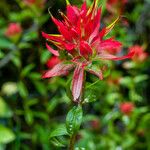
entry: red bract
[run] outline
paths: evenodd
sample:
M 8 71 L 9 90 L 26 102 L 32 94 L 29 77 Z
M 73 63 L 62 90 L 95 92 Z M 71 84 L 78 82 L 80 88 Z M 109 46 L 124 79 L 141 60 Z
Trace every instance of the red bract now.
M 134 104 L 131 102 L 123 102 L 125 103 L 121 103 L 120 106 L 120 110 L 123 114 L 130 115 L 131 113 L 134 109 Z
M 53 68 L 56 64 L 60 63 L 61 60 L 57 57 L 56 56 L 52 56 L 47 62 L 47 64 L 46 64 L 48 68 Z
M 132 58 L 133 61 L 139 62 L 143 62 L 148 56 L 149 55 L 145 52 L 144 51 L 144 50 L 141 46 L 137 45 L 135 45 L 131 47 L 128 49 L 132 52 L 133 50 L 135 53 L 133 57 Z
M 84 78 L 84 72 L 85 70 L 96 75 L 101 79 L 103 79 L 102 72 L 100 68 L 97 72 L 88 66 L 92 66 L 92 61 L 99 59 L 104 60 L 102 59 L 109 60 L 120 60 L 132 57 L 133 52 L 131 52 L 125 56 L 116 56 L 110 51 L 114 51 L 114 49 L 118 49 L 121 47 L 121 43 L 112 38 L 104 39 L 104 38 L 112 29 L 119 18 L 118 18 L 111 24 L 107 27 L 103 28 L 100 32 L 100 26 L 101 8 L 97 8 L 98 0 L 94 0 L 93 4 L 88 8 L 85 1 L 80 9 L 75 6 L 71 6 L 67 0 L 67 11 L 66 15 L 61 12 L 60 13 L 63 19 L 62 21 L 58 20 L 51 15 L 52 20 L 57 27 L 60 34 L 47 34 L 42 32 L 43 37 L 47 39 L 47 41 L 55 46 L 58 50 L 53 49 L 47 44 L 46 44 L 49 51 L 53 54 L 58 56 L 63 54 L 64 59 L 66 63 L 61 62 L 61 64 L 57 64 L 53 69 L 46 72 L 43 76 L 43 78 L 49 78 L 53 76 L 64 75 L 73 68 L 75 68 L 73 77 L 72 92 L 74 102 L 79 102 L 80 100 Z
M 8 26 L 6 31 L 5 34 L 7 37 L 11 37 L 17 35 L 19 35 L 22 31 L 22 29 L 19 23 L 10 23 Z

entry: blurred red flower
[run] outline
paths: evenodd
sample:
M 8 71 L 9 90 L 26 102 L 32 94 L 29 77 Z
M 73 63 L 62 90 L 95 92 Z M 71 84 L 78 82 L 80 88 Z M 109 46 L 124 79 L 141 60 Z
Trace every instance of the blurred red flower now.
M 18 35 L 22 32 L 22 28 L 19 23 L 10 23 L 7 28 L 5 34 L 7 37 L 12 37 L 16 35 Z
M 142 46 L 138 45 L 133 45 L 135 46 L 132 46 L 129 48 L 130 52 L 134 51 L 135 53 L 132 58 L 133 61 L 138 62 L 144 62 L 142 61 L 146 60 L 147 56 L 148 58 L 148 53 L 144 52 L 144 48 L 143 50 Z
M 56 65 L 62 61 L 58 58 L 60 57 L 54 56 L 52 56 L 47 62 L 47 64 L 46 64 L 48 68 L 52 68 Z
M 93 60 L 119 60 L 126 59 L 132 57 L 134 53 L 133 51 L 128 54 L 124 56 L 116 56 L 111 53 L 110 54 L 111 50 L 118 49 L 120 48 L 122 44 L 113 38 L 105 39 L 104 38 L 112 29 L 119 18 L 116 19 L 113 23 L 99 31 L 100 27 L 101 9 L 97 7 L 98 3 L 98 0 L 94 0 L 93 4 L 88 8 L 85 1 L 80 9 L 75 6 L 71 6 L 67 0 L 67 16 L 61 12 L 60 13 L 63 19 L 63 21 L 58 20 L 51 15 L 52 20 L 56 25 L 60 33 L 55 35 L 53 34 L 47 34 L 42 32 L 43 37 L 47 39 L 47 41 L 55 45 L 58 49 L 58 51 L 53 49 L 47 43 L 46 45 L 49 51 L 56 56 L 62 55 L 62 52 L 65 57 L 64 61 L 63 61 L 56 65 L 50 70 L 47 71 L 43 76 L 43 78 L 49 78 L 55 76 L 66 75 L 71 69 L 75 68 L 73 77 L 72 92 L 74 102 L 79 102 L 80 100 L 84 78 L 84 72 L 87 71 L 96 75 L 102 80 L 102 71 L 99 67 L 99 71 L 92 68 L 87 68 L 92 65 Z
M 131 102 L 124 102 L 120 104 L 120 110 L 123 114 L 130 115 L 134 109 L 134 104 Z

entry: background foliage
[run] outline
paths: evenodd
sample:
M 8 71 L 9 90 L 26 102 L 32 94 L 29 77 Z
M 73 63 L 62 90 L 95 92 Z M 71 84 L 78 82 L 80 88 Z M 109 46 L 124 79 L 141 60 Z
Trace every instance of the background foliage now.
M 60 17 L 58 10 L 65 11 L 65 0 L 47 0 L 41 4 L 42 0 L 30 1 L 30 5 L 24 0 L 1 0 L 0 3 L 0 150 L 29 150 L 40 149 L 45 150 L 66 149 L 66 147 L 60 148 L 56 148 L 54 144 L 62 146 L 68 142 L 66 137 L 62 137 L 66 132 L 61 124 L 64 122 L 66 114 L 73 105 L 68 96 L 68 87 L 71 80 L 71 76 L 61 78 L 57 77 L 52 79 L 44 80 L 41 79 L 42 72 L 47 69 L 46 62 L 51 58 L 51 54 L 45 49 L 45 41 L 41 35 L 41 30 L 50 33 L 56 33 L 57 31 L 51 20 L 47 10 L 50 8 L 52 13 L 55 17 Z M 103 4 L 103 13 L 101 26 L 104 26 L 112 22 L 119 11 L 122 15 L 121 19 L 111 34 L 123 43 L 123 47 L 124 51 L 128 51 L 131 46 L 138 45 L 146 52 L 147 57 L 141 61 L 139 58 L 142 54 L 135 59 L 116 62 L 117 63 L 108 62 L 108 69 L 105 74 L 105 79 L 102 81 L 92 75 L 87 74 L 86 92 L 85 95 L 84 115 L 81 129 L 76 140 L 76 149 L 84 148 L 88 150 L 150 150 L 150 113 L 149 90 L 150 86 L 149 75 L 150 73 L 149 68 L 150 61 L 148 56 L 150 36 L 149 37 L 150 27 L 149 13 L 150 5 L 150 0 L 129 0 L 125 3 L 118 1 L 111 5 L 114 10 L 110 10 L 108 6 L 109 1 L 105 0 L 101 0 L 99 4 Z M 22 29 L 18 36 L 9 37 L 6 32 L 10 23 L 19 23 Z M 129 108 L 129 112 L 124 111 L 121 106 L 125 102 L 130 102 L 133 107 Z M 71 0 L 72 3 L 80 6 L 82 2 L 81 0 Z M 60 139 L 54 139 L 50 142 L 50 136 L 54 136 L 59 133 Z M 50 132 L 59 125 L 61 133 L 57 131 Z M 89 6 L 91 1 L 87 0 Z

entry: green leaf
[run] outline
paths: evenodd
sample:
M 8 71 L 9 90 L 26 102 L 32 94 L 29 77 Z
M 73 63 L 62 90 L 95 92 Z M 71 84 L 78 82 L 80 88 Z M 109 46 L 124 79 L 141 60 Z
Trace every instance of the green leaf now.
M 27 41 L 36 40 L 34 39 L 38 38 L 38 33 L 34 31 L 30 31 L 32 32 L 29 32 L 25 34 L 24 33 L 23 40 L 27 42 Z
M 74 106 L 68 113 L 66 119 L 66 124 L 67 130 L 70 135 L 72 135 L 78 131 L 82 122 L 83 113 L 82 108 L 79 104 L 78 106 Z
M 65 124 L 60 124 L 62 125 L 58 125 L 51 133 L 50 136 L 49 136 L 52 143 L 56 146 L 60 147 L 64 147 L 66 143 L 65 144 L 65 139 L 61 136 L 68 135 L 68 132 L 67 132 Z
M 51 132 L 50 137 L 51 138 L 64 135 L 68 135 L 68 133 L 66 129 L 66 126 L 63 124 L 59 125 L 58 124 L 57 128 L 56 128 Z
M 69 99 L 70 99 L 74 98 L 72 96 L 72 92 L 70 87 L 72 80 L 72 75 L 68 80 L 66 84 L 66 94 Z
M 28 125 L 32 125 L 34 120 L 32 111 L 30 109 L 26 109 L 25 114 L 25 119 Z
M 132 88 L 134 85 L 133 79 L 131 77 L 127 76 L 123 78 L 122 77 L 120 81 L 121 85 L 126 86 L 124 87 Z
M 22 70 L 21 75 L 23 77 L 27 76 L 31 71 L 34 67 L 36 65 L 33 64 L 31 64 L 27 66 Z
M 15 135 L 14 134 L 9 128 L 5 127 L 2 125 L 0 125 L 0 144 L 6 144 L 14 140 L 15 139 Z
M 2 59 L 5 55 L 2 51 L 1 49 L 0 51 L 0 59 Z
M 38 81 L 33 81 L 34 84 L 36 89 L 37 89 L 38 92 L 42 95 L 46 95 L 47 94 L 47 90 L 46 87 L 42 82 Z
M 10 49 L 15 46 L 8 40 L 4 38 L 0 37 L 0 48 L 6 48 Z
M 86 103 L 95 102 L 97 99 L 95 91 L 91 89 L 89 89 L 85 91 L 85 95 L 84 98 L 85 96 L 84 101 Z
M 44 64 L 47 62 L 51 55 L 51 54 L 48 50 L 44 50 L 43 52 L 42 50 L 40 61 L 41 59 L 41 63 Z
M 32 72 L 28 75 L 31 80 L 40 80 L 41 78 L 41 74 L 36 72 Z
M 139 75 L 134 78 L 134 82 L 137 83 L 144 81 L 148 79 L 148 75 Z
M 17 56 L 13 55 L 12 59 L 11 60 L 14 64 L 16 67 L 20 68 L 22 63 L 20 58 Z
M 18 88 L 19 94 L 23 97 L 27 97 L 28 95 L 28 91 L 25 85 L 21 80 L 19 83 L 18 81 Z
M 83 147 L 76 147 L 75 150 L 87 150 Z
M 12 112 L 3 99 L 0 97 L 0 117 L 6 117 L 7 118 L 12 116 Z

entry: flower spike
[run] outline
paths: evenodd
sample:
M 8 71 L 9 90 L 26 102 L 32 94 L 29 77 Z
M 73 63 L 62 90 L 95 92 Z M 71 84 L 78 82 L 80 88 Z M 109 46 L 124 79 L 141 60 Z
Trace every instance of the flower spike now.
M 58 76 L 65 75 L 73 68 L 75 68 L 73 75 L 72 86 L 72 91 L 73 101 L 80 103 L 80 98 L 82 94 L 82 88 L 84 80 L 84 72 L 87 71 L 97 76 L 102 80 L 103 78 L 103 72 L 99 66 L 96 67 L 99 69 L 94 70 L 94 65 L 93 61 L 99 59 L 102 61 L 105 60 L 118 60 L 127 59 L 132 57 L 134 53 L 133 51 L 124 56 L 117 56 L 117 52 L 121 49 L 122 44 L 113 38 L 105 39 L 104 38 L 113 28 L 119 19 L 121 17 L 118 17 L 108 26 L 104 28 L 100 31 L 101 8 L 98 7 L 99 0 L 93 0 L 92 5 L 88 8 L 85 0 L 83 4 L 80 8 L 70 5 L 69 0 L 66 0 L 67 8 L 66 15 L 60 12 L 63 20 L 61 21 L 53 17 L 49 9 L 50 15 L 54 23 L 57 27 L 60 34 L 55 35 L 51 34 L 42 33 L 43 37 L 47 39 L 51 43 L 55 45 L 58 49 L 58 51 L 53 49 L 47 44 L 47 48 L 51 53 L 57 57 L 60 54 L 64 60 L 62 62 L 66 61 L 72 64 L 68 64 L 62 63 L 58 64 L 44 74 L 42 78 L 49 78 L 54 76 Z

